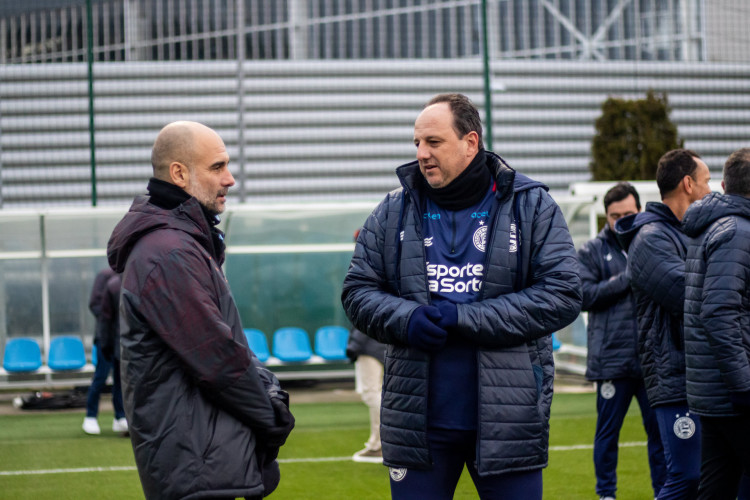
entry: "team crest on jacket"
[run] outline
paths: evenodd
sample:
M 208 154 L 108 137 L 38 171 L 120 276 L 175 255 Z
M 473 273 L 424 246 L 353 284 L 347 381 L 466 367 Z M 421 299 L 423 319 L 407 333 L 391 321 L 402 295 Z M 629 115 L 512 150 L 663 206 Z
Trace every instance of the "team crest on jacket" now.
M 610 381 L 605 381 L 600 387 L 600 393 L 602 398 L 608 400 L 614 397 L 616 390 L 614 384 Z
M 473 243 L 476 248 L 481 252 L 485 252 L 486 247 L 487 231 L 487 226 L 482 224 L 473 234 Z
M 407 469 L 405 468 L 395 468 L 391 467 L 390 469 L 389 467 L 390 472 L 390 476 L 393 481 L 398 482 L 404 479 L 407 473 Z
M 681 439 L 687 439 L 691 438 L 694 434 L 696 429 L 696 425 L 693 419 L 689 417 L 689 412 L 683 417 L 679 417 L 679 414 L 675 416 L 678 417 L 674 424 L 673 429 L 676 436 Z

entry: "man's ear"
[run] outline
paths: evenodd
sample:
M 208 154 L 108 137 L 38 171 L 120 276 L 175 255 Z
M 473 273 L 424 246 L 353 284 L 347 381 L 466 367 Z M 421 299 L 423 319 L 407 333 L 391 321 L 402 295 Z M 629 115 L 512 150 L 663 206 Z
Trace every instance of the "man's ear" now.
M 470 131 L 465 135 L 464 139 L 467 143 L 467 156 L 471 157 L 473 158 L 478 152 L 478 139 L 479 141 L 478 135 L 476 131 Z
M 689 175 L 685 175 L 682 180 L 682 183 L 684 191 L 688 194 L 692 194 L 693 188 L 693 182 L 694 182 L 691 176 Z
M 188 186 L 190 173 L 188 167 L 182 163 L 176 162 L 172 162 L 169 166 L 169 173 L 172 183 L 183 189 L 184 189 Z

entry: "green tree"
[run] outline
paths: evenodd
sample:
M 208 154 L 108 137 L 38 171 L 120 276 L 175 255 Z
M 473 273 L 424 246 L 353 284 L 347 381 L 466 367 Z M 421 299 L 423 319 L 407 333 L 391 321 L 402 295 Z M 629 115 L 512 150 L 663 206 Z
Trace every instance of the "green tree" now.
M 649 90 L 645 99 L 629 100 L 609 97 L 602 105 L 602 114 L 595 123 L 596 133 L 592 141 L 592 160 L 589 166 L 594 181 L 607 180 L 654 180 L 659 159 L 666 151 L 683 147 L 684 140 L 678 137 L 677 126 L 668 118 L 671 110 L 665 93 L 659 93 Z

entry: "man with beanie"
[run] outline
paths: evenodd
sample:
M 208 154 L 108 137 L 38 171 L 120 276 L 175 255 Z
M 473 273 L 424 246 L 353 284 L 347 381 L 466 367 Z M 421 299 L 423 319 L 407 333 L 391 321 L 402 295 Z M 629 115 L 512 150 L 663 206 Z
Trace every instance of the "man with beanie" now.
M 750 417 L 750 148 L 743 148 L 730 155 L 725 164 L 722 185 L 726 194 L 712 193 L 688 208 L 682 223 L 686 234 L 691 237 L 686 261 L 685 340 L 687 401 L 691 411 L 700 415 L 702 430 L 700 483 L 697 497 L 702 500 L 726 500 L 738 498 L 750 498 Z
M 224 255 L 223 233 L 215 227 L 225 208 L 227 191 L 234 183 L 224 142 L 215 131 L 199 123 L 182 121 L 169 124 L 157 136 L 152 152 L 153 177 L 148 184 L 149 196 L 137 196 L 130 209 L 114 230 L 108 245 L 109 266 L 122 275 L 121 304 L 121 364 L 124 404 L 137 466 L 146 499 L 200 498 L 223 499 L 241 497 L 259 499 L 271 493 L 279 483 L 278 451 L 294 425 L 287 396 L 272 373 L 265 369 L 248 347 L 238 312 L 222 269 Z
M 460 94 L 441 94 L 429 101 L 415 122 L 414 132 L 417 160 L 396 169 L 402 187 L 388 194 L 366 221 L 360 233 L 343 288 L 342 299 L 345 310 L 356 328 L 387 345 L 381 419 L 381 439 L 384 464 L 390 467 L 391 493 L 393 499 L 429 498 L 451 499 L 465 464 L 481 498 L 542 499 L 542 468 L 547 465 L 550 404 L 554 369 L 550 334 L 572 322 L 580 312 L 581 296 L 575 250 L 562 213 L 542 184 L 512 170 L 501 157 L 484 149 L 478 111 L 468 98 Z

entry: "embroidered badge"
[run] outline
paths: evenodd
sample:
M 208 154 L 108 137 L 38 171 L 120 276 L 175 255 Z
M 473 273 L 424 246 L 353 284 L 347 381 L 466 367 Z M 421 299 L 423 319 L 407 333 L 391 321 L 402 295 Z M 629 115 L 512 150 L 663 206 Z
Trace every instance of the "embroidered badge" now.
M 600 393 L 602 398 L 608 400 L 615 396 L 616 390 L 614 384 L 610 381 L 606 381 L 600 385 Z
M 676 436 L 681 439 L 688 439 L 692 437 L 695 433 L 696 425 L 693 419 L 689 417 L 689 412 L 683 417 L 679 417 L 680 414 L 676 415 L 677 419 L 674 424 L 673 429 Z
M 487 231 L 487 226 L 482 225 L 473 233 L 473 243 L 476 248 L 481 252 L 485 252 L 486 245 Z
M 405 468 L 391 468 L 393 467 L 389 468 L 390 472 L 390 476 L 393 481 L 398 482 L 399 482 L 404 479 L 407 473 L 407 469 Z

